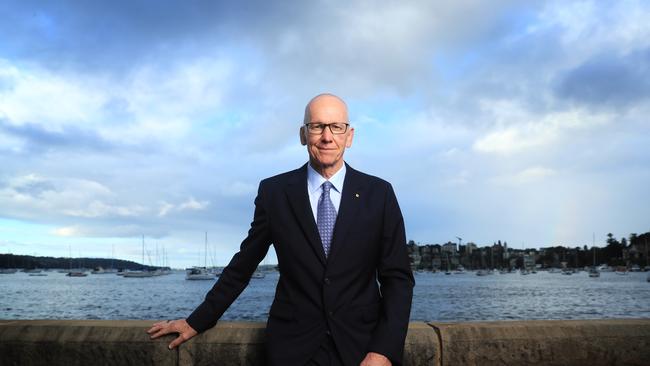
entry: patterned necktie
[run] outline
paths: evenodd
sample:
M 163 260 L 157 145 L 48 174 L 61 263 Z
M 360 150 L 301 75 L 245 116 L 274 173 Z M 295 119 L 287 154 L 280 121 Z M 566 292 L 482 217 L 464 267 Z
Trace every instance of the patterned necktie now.
M 336 219 L 337 213 L 335 208 L 330 198 L 330 190 L 333 185 L 328 180 L 322 184 L 322 193 L 319 199 L 317 209 L 317 223 L 318 229 L 326 257 L 329 255 L 330 246 Z

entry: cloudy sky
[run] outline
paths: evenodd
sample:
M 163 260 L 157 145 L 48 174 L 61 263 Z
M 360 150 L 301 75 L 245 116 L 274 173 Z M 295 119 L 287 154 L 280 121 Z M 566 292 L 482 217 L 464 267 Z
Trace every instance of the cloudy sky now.
M 148 263 L 159 263 L 163 246 L 172 267 L 202 264 L 205 231 L 210 245 L 208 264 L 226 265 L 248 230 L 259 180 L 301 166 L 308 156 L 297 137 L 306 101 L 325 90 L 340 95 L 348 102 L 356 139 L 345 158 L 353 167 L 388 180 L 394 185 L 405 218 L 408 238 L 423 243 L 442 243 L 459 237 L 482 245 L 505 239 L 514 248 L 556 245 L 591 245 L 593 232 L 599 245 L 610 231 L 617 237 L 650 231 L 650 5 L 641 1 L 380 1 L 239 1 L 229 5 L 211 1 L 122 1 L 100 2 L 74 1 L 0 1 L 0 253 L 115 257 L 141 261 L 141 235 L 145 236 Z M 276 262 L 272 252 L 267 263 Z

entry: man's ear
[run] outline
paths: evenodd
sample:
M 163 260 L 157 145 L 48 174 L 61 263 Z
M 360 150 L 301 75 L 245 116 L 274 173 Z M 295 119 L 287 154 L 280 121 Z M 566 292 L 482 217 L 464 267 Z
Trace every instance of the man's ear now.
M 307 140 L 305 134 L 305 127 L 303 126 L 301 127 L 300 128 L 299 133 L 301 145 L 303 145 L 303 146 L 307 144 Z
M 354 135 L 354 128 L 350 128 L 349 134 L 346 138 L 346 148 L 350 148 L 352 145 L 352 143 Z

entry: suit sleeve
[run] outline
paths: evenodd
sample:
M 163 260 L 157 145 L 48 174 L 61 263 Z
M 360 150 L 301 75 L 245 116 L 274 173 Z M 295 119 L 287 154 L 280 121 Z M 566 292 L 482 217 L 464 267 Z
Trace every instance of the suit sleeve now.
M 255 203 L 254 217 L 247 236 L 241 244 L 239 252 L 235 254 L 220 276 L 218 281 L 207 294 L 204 300 L 192 313 L 186 320 L 193 329 L 200 333 L 214 326 L 218 320 L 245 288 L 248 284 L 253 273 L 262 259 L 266 256 L 271 242 L 267 211 L 265 206 L 264 193 L 264 181 L 261 181 Z
M 368 351 L 379 353 L 389 358 L 393 364 L 401 364 L 405 339 L 408 327 L 414 282 L 406 248 L 406 238 L 403 218 L 394 192 L 389 183 L 385 200 L 380 259 L 377 272 L 382 301 L 382 311 L 381 316 L 370 343 Z

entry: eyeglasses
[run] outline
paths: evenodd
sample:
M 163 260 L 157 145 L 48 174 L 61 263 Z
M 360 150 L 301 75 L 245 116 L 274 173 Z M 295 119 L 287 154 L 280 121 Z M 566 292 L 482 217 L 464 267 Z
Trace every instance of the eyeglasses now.
M 322 123 L 306 123 L 307 129 L 310 134 L 319 135 L 323 133 L 325 128 L 329 127 L 331 134 L 343 134 L 348 130 L 349 123 L 337 122 L 328 124 Z

